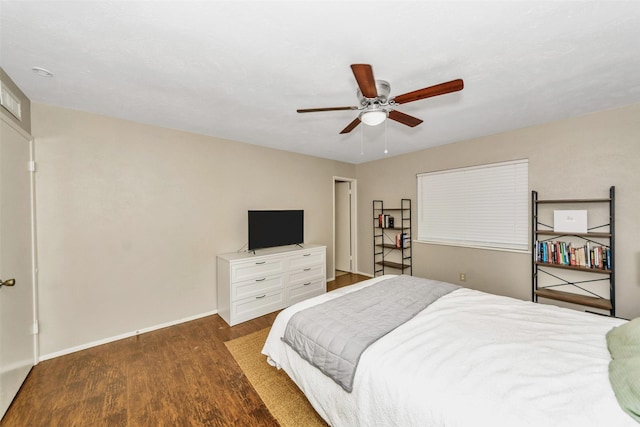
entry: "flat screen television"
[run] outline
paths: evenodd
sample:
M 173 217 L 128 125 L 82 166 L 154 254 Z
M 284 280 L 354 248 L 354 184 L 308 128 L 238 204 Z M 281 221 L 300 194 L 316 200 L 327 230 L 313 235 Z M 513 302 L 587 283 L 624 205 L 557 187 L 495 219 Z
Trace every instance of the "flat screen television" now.
M 258 249 L 288 245 L 301 244 L 304 242 L 304 210 L 248 210 L 248 250 L 252 251 Z

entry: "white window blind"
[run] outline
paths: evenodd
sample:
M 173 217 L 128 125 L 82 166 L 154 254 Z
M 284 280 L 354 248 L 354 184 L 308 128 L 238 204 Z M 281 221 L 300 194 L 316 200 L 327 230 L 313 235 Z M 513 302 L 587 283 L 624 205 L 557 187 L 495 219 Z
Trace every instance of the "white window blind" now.
M 528 250 L 528 160 L 520 160 L 473 167 L 418 174 L 417 179 L 418 214 L 418 241 L 468 246 L 521 250 Z

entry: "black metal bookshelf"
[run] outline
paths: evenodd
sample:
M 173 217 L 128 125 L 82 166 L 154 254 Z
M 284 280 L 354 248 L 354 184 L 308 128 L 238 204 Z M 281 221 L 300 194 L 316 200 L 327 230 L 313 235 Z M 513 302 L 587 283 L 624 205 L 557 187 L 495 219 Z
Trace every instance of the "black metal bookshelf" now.
M 608 198 L 578 199 L 538 199 L 538 191 L 532 191 L 531 201 L 532 219 L 532 301 L 538 302 L 538 298 L 542 298 L 566 302 L 602 310 L 609 311 L 610 316 L 615 316 L 616 307 L 615 302 L 615 186 L 610 186 Z M 585 208 L 589 212 L 589 206 L 604 205 L 608 206 L 608 222 L 588 228 L 586 232 L 569 232 L 555 231 L 553 226 L 542 222 L 539 217 L 541 205 L 578 206 Z M 593 258 L 599 259 L 587 250 L 586 257 L 586 265 L 571 259 L 571 253 L 569 260 L 559 258 L 555 251 L 552 257 L 545 259 L 541 259 L 541 248 L 546 249 L 545 245 L 553 244 L 552 248 L 558 248 L 558 239 L 569 238 L 577 238 L 584 242 L 587 248 L 592 244 L 602 252 L 604 247 L 604 264 L 594 262 Z M 589 290 L 589 284 L 602 281 L 609 281 L 609 294 L 607 298 Z M 570 270 L 581 273 L 586 273 L 593 275 L 580 280 L 568 280 L 561 273 Z M 540 286 L 540 278 L 544 274 L 558 281 L 554 284 Z M 578 292 L 568 292 L 557 287 L 568 288 Z
M 411 199 L 401 199 L 400 207 L 387 208 L 382 200 L 373 200 L 373 233 L 374 277 L 389 273 L 412 274 L 412 242 Z

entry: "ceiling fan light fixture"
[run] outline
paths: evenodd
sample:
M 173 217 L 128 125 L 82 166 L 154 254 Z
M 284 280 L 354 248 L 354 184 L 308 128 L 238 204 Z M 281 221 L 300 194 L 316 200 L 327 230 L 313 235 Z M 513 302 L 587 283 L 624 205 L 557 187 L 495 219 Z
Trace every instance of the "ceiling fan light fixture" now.
M 362 112 L 360 116 L 360 120 L 365 124 L 371 126 L 375 126 L 380 124 L 386 120 L 387 115 L 386 111 L 382 110 L 369 110 Z
M 356 94 L 359 101 L 358 106 L 331 107 L 325 108 L 297 109 L 298 113 L 333 111 L 350 110 L 358 110 L 359 114 L 339 134 L 345 134 L 350 132 L 362 123 L 371 126 L 377 126 L 389 119 L 412 128 L 422 123 L 422 120 L 394 109 L 399 105 L 462 90 L 465 84 L 461 78 L 409 92 L 390 98 L 390 84 L 383 80 L 375 80 L 371 64 L 352 64 L 351 68 L 358 86 Z

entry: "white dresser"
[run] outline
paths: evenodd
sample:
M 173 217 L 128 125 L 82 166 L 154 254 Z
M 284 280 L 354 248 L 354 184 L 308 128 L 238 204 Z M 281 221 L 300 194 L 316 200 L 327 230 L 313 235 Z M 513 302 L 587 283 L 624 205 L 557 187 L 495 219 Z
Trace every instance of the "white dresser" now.
M 231 326 L 286 307 L 300 301 L 326 292 L 326 246 L 306 244 L 302 246 L 291 246 L 259 250 L 256 254 L 250 253 L 229 253 L 217 255 L 218 314 Z

